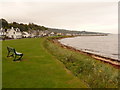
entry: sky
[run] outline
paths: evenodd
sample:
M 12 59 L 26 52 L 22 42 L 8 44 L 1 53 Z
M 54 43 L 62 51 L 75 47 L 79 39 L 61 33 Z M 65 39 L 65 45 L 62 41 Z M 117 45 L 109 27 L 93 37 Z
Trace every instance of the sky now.
M 117 0 L 109 0 L 103 1 L 98 0 L 98 2 L 94 1 L 80 0 L 71 0 L 69 1 L 61 0 L 53 1 L 55 0 L 50 1 L 44 0 L 46 1 L 30 0 L 11 0 L 11 2 L 10 2 L 7 0 L 2 1 L 2 0 L 0 2 L 0 18 L 4 18 L 5 19 L 9 22 L 13 22 L 14 21 L 20 23 L 29 23 L 29 22 L 48 27 L 55 28 L 72 30 L 81 31 L 103 32 L 108 33 L 118 33 L 118 4 Z

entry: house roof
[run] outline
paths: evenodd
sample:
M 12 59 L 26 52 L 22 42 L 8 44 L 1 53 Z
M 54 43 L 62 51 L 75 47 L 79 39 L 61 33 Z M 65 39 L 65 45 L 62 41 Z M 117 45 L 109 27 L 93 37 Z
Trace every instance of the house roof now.
M 21 32 L 19 28 L 15 28 L 11 27 L 11 29 L 7 29 L 6 31 L 8 32 L 12 30 L 16 31 L 17 32 Z
M 25 35 L 28 35 L 28 32 L 21 32 Z
M 16 28 L 15 32 L 16 31 L 17 32 L 21 32 L 19 28 Z

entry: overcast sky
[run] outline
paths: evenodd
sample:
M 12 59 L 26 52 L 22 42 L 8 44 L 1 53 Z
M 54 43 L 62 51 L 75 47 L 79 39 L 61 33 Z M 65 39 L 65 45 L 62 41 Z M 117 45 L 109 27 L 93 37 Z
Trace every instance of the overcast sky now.
M 65 1 L 59 2 L 47 2 L 49 1 L 44 2 L 40 2 L 36 1 L 28 2 L 18 1 L 20 2 L 12 1 L 14 2 L 9 2 L 5 1 L 7 2 L 0 2 L 0 18 L 4 18 L 5 19 L 9 22 L 13 22 L 13 21 L 25 23 L 33 22 L 34 23 L 45 26 L 50 27 L 64 29 L 81 31 L 86 30 L 84 31 L 102 32 L 113 33 L 117 33 L 118 31 L 118 3 L 116 2 L 73 2 L 75 1 L 69 2 L 63 2 Z

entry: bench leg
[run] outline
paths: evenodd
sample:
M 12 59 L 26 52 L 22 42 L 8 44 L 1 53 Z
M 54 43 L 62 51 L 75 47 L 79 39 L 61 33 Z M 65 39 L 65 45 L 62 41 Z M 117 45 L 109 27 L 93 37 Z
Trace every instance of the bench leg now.
M 21 59 L 23 55 L 23 54 L 17 59 L 16 60 L 17 56 L 16 54 L 13 61 L 20 60 L 21 60 Z
M 13 61 L 16 61 L 16 54 L 15 56 Z
M 21 59 L 23 55 L 23 54 L 17 59 L 20 60 L 21 60 Z
M 14 54 L 11 54 L 10 56 L 10 52 L 8 52 L 7 57 L 11 57 L 12 56 L 13 58 Z
M 10 52 L 8 52 L 7 57 L 9 57 Z

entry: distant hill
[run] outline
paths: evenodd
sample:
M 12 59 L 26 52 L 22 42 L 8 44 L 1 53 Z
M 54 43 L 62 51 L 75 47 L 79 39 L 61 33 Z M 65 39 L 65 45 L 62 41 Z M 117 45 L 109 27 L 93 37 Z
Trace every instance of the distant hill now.
M 49 31 L 58 33 L 62 33 L 67 34 L 65 33 L 74 34 L 108 34 L 106 33 L 94 32 L 82 31 L 74 31 L 62 29 L 49 28 L 48 29 Z

